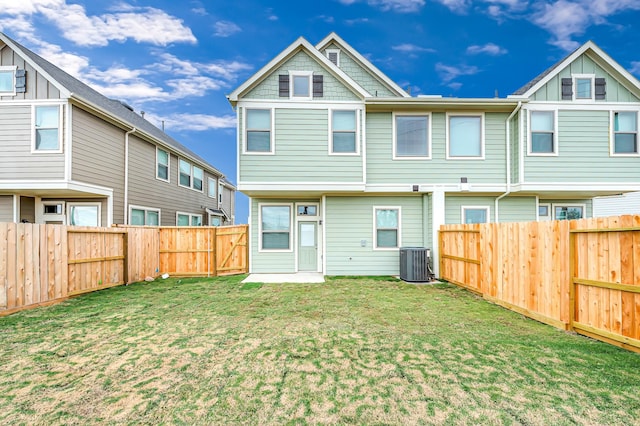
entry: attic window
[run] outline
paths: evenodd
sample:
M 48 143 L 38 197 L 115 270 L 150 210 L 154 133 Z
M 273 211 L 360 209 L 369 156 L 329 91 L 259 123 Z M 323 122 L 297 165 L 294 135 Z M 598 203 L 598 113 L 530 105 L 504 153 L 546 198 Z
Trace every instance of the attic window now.
M 15 94 L 15 74 L 17 67 L 13 66 L 0 66 L 0 93 L 5 94 Z
M 339 67 L 340 65 L 340 50 L 338 49 L 327 49 L 325 52 L 328 59 L 334 64 Z
M 315 97 L 323 97 L 323 75 L 315 75 L 310 71 L 290 71 L 288 75 L 279 75 L 279 97 L 289 97 L 290 99 L 301 100 L 311 100 Z

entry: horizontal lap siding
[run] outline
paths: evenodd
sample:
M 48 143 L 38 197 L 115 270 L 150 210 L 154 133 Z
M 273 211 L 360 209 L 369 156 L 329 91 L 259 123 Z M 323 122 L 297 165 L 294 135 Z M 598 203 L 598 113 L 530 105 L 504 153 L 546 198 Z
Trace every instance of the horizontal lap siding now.
M 399 275 L 399 250 L 374 250 L 374 221 L 373 206 L 401 206 L 401 233 L 403 246 L 422 246 L 426 244 L 423 238 L 423 197 L 419 196 L 393 197 L 326 197 L 326 220 L 324 224 L 326 235 L 326 243 L 327 275 Z M 364 248 L 360 243 L 363 239 L 366 243 Z
M 275 155 L 241 155 L 241 181 L 246 182 L 362 182 L 362 159 L 361 155 L 344 156 L 340 155 L 328 155 L 330 134 L 329 129 L 328 110 L 314 109 L 276 109 L 275 116 Z
M 485 196 L 445 196 L 445 224 L 458 224 L 462 223 L 462 217 L 461 208 L 462 206 L 489 207 L 490 211 L 491 223 L 495 220 L 495 210 L 494 205 L 495 197 Z
M 0 106 L 0 145 L 2 149 L 0 153 L 0 179 L 13 180 L 60 180 L 64 178 L 64 169 L 65 157 L 64 153 L 31 153 L 32 134 L 31 121 L 31 105 Z M 63 139 L 63 149 L 66 148 Z M 64 136 L 64 127 L 61 131 Z
M 487 183 L 504 184 L 506 179 L 505 160 L 505 121 L 508 115 L 504 113 L 486 113 L 484 121 L 485 139 L 485 160 L 466 160 L 446 159 L 446 113 L 431 113 L 432 138 L 431 143 L 432 156 L 431 160 L 393 160 L 393 117 L 390 113 L 367 113 L 367 182 L 375 184 L 395 183 L 418 184 L 447 183 L 460 183 L 460 177 L 467 177 L 470 184 L 479 183 Z
M 558 114 L 558 143 L 559 155 L 555 157 L 539 157 L 529 156 L 525 157 L 525 178 L 527 182 L 626 182 L 640 179 L 640 168 L 636 157 L 611 157 L 609 153 L 609 129 L 610 115 L 609 111 L 576 111 L 560 110 Z
M 5 222 L 13 222 L 13 195 L 0 195 L 0 223 Z
M 259 245 L 260 220 L 259 203 L 279 204 L 286 205 L 292 204 L 293 200 L 277 199 L 250 199 L 251 223 L 250 222 L 251 235 L 250 247 L 251 259 L 251 273 L 292 273 L 296 271 L 295 256 L 294 251 L 286 252 L 259 252 Z M 295 239 L 291 238 L 292 244 L 295 244 Z M 293 228 L 290 232 L 295 232 Z M 291 213 L 293 215 L 293 207 Z

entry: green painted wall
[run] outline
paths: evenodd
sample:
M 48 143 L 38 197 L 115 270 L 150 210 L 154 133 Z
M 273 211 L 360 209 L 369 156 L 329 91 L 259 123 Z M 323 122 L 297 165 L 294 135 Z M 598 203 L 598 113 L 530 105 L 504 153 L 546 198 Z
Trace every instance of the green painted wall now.
M 403 246 L 424 246 L 423 233 L 423 226 L 431 226 L 424 223 L 423 212 L 423 197 L 419 195 L 412 196 L 350 197 L 326 197 L 326 220 L 324 224 L 326 235 L 327 254 L 325 253 L 327 264 L 326 275 L 399 275 L 399 250 L 384 251 L 374 250 L 374 221 L 373 206 L 401 206 L 401 233 Z M 360 243 L 365 241 L 365 247 Z
M 289 204 L 293 201 L 284 199 L 250 199 L 250 236 L 251 240 L 250 244 L 251 256 L 251 272 L 256 273 L 294 273 L 296 269 L 295 260 L 295 253 L 293 250 L 289 252 L 259 252 L 259 234 L 260 226 L 259 203 L 276 203 Z M 291 243 L 295 244 L 294 238 Z M 294 214 L 292 206 L 292 215 Z
M 243 99 L 261 99 L 288 100 L 288 98 L 279 98 L 279 74 L 287 74 L 291 71 L 313 71 L 314 73 L 323 75 L 323 97 L 314 98 L 315 101 L 356 101 L 360 98 L 338 80 L 327 70 L 314 59 L 305 52 L 299 52 L 265 78 L 262 82 L 243 96 Z
M 432 156 L 431 160 L 393 160 L 392 112 L 386 113 L 367 113 L 367 183 L 405 183 L 409 184 L 428 183 L 460 183 L 460 177 L 467 177 L 470 183 L 504 183 L 506 179 L 505 152 L 505 121 L 509 114 L 503 113 L 486 113 L 484 121 L 485 131 L 485 160 L 446 160 L 446 113 L 431 113 L 432 138 L 431 142 Z
M 558 114 L 558 130 L 557 135 L 559 155 L 553 157 L 525 156 L 525 182 L 627 182 L 640 180 L 640 170 L 637 157 L 611 157 L 609 153 L 610 147 L 609 141 L 610 137 L 609 133 L 610 111 L 588 111 L 560 110 Z M 530 136 L 525 132 L 525 138 Z
M 536 199 L 533 195 L 529 197 L 509 196 L 499 200 L 499 222 L 523 222 L 536 220 Z M 445 200 L 445 218 L 446 224 L 458 224 L 462 223 L 462 206 L 474 206 L 489 207 L 490 212 L 491 222 L 495 222 L 495 196 L 471 196 L 448 195 Z
M 330 134 L 329 129 L 329 112 L 325 109 L 275 109 L 275 155 L 262 155 L 240 154 L 240 182 L 363 182 L 362 155 L 329 155 Z M 239 115 L 240 125 L 240 141 L 239 152 L 243 153 L 244 135 L 242 115 Z
M 570 78 L 572 74 L 595 74 L 595 78 L 606 78 L 606 99 L 594 102 L 636 102 L 640 100 L 622 85 L 610 74 L 597 64 L 588 56 L 583 54 L 574 61 L 546 84 L 533 94 L 530 100 L 541 101 L 561 101 L 561 78 Z M 566 103 L 572 101 L 562 101 Z

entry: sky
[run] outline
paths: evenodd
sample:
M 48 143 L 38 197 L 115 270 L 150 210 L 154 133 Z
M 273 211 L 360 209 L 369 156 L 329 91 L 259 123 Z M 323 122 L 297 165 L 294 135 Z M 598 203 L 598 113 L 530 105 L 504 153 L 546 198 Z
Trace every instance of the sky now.
M 233 1 L 171 0 L 0 0 L 0 30 L 108 97 L 123 100 L 160 128 L 164 121 L 165 131 L 216 167 L 233 183 L 237 183 L 236 156 L 236 117 L 225 97 L 300 36 L 315 44 L 334 31 L 390 78 L 413 95 L 430 94 L 459 97 L 506 97 L 585 42 L 592 40 L 636 77 L 640 77 L 640 0 L 330 0 L 296 1 L 242 0 Z M 236 223 L 247 223 L 248 198 L 238 193 L 236 208 Z

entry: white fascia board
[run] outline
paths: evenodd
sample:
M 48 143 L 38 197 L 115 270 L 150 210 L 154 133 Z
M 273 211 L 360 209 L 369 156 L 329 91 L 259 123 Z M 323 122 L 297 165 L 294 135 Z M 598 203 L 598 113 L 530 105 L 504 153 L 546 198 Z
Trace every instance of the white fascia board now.
M 450 192 L 466 194 L 475 193 L 502 193 L 506 191 L 506 184 L 469 184 L 469 190 L 462 190 L 461 185 L 457 183 L 445 184 L 421 184 L 417 182 L 413 184 L 370 184 L 366 185 L 365 192 L 386 193 L 430 193 L 436 191 Z M 418 191 L 413 191 L 413 185 L 418 185 Z
M 597 62 L 602 60 L 622 76 L 640 93 L 640 82 L 594 43 L 592 41 L 588 41 L 579 48 L 558 65 L 553 71 L 549 73 L 526 92 L 523 94 L 517 96 L 529 98 L 538 90 L 561 72 L 566 67 L 580 56 L 590 50 L 593 54 L 589 56 Z
M 296 41 L 289 46 L 262 68 L 240 86 L 230 93 L 227 98 L 232 104 L 238 101 L 238 97 L 247 90 L 263 79 L 263 77 L 277 67 L 297 51 L 303 49 L 313 57 L 340 80 L 348 86 L 363 99 L 371 96 L 366 90 L 359 85 L 350 77 L 337 67 L 308 42 L 305 38 L 299 37 Z
M 410 95 L 363 56 L 334 32 L 332 32 L 315 46 L 318 51 L 319 51 L 327 45 L 334 41 L 337 44 L 355 58 L 373 74 L 397 92 L 401 97 L 412 97 Z
M 8 40 L 0 31 L 0 39 L 15 52 L 26 62 L 56 87 L 60 92 L 61 98 L 70 98 L 71 92 L 59 82 L 46 72 L 38 65 L 27 55 L 18 47 L 10 40 Z
M 363 192 L 366 187 L 363 183 L 312 182 L 302 183 L 267 182 L 242 182 L 238 184 L 238 191 L 264 191 L 268 192 L 281 191 L 315 192 L 321 191 L 322 192 L 352 192 Z
M 96 195 L 110 196 L 114 194 L 112 188 L 72 181 L 48 181 L 26 180 L 14 180 L 12 181 L 4 181 L 0 182 L 0 191 L 7 190 L 65 190 L 81 192 Z
M 623 192 L 640 191 L 640 182 L 613 182 L 609 183 L 603 182 L 565 182 L 561 183 L 539 182 L 528 182 L 521 184 L 515 184 L 512 189 L 516 191 L 557 191 L 561 192 L 572 191 L 614 191 Z

